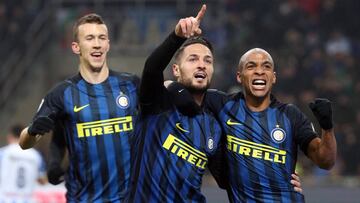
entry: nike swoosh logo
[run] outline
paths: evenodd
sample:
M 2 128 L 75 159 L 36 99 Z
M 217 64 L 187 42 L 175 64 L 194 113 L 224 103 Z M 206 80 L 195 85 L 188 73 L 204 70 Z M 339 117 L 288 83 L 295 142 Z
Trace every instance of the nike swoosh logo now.
M 226 124 L 230 126 L 233 125 L 243 125 L 243 124 L 238 122 L 234 122 L 230 119 L 228 119 L 226 123 Z
M 182 128 L 180 123 L 176 123 L 176 127 L 180 130 L 187 133 L 190 132 Z
M 179 94 L 180 93 L 185 89 L 180 89 L 182 90 L 178 90 Z
M 78 107 L 75 105 L 73 110 L 75 113 L 80 111 L 89 106 L 89 104 L 86 104 L 86 105 L 79 107 Z

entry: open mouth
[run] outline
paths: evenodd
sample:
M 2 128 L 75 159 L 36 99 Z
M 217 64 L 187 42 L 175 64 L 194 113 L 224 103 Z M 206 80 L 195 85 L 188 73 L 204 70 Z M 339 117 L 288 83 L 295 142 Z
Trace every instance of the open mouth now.
M 97 58 L 101 58 L 102 54 L 102 52 L 94 52 L 90 54 L 92 57 Z
M 196 72 L 194 75 L 195 78 L 199 80 L 201 80 L 205 79 L 207 75 L 206 74 L 205 72 Z
M 266 80 L 260 79 L 256 79 L 252 81 L 252 86 L 256 89 L 264 89 L 266 85 Z

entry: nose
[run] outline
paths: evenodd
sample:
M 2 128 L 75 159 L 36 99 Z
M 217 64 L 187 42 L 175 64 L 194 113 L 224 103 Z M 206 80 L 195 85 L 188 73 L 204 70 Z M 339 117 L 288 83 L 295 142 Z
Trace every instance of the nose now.
M 258 74 L 263 74 L 264 72 L 264 68 L 260 66 L 257 66 L 255 69 L 255 73 Z
M 202 70 L 206 69 L 206 62 L 205 62 L 201 60 L 199 60 L 198 67 L 198 68 Z
M 100 48 L 101 46 L 100 40 L 97 38 L 94 39 L 93 47 L 96 48 Z

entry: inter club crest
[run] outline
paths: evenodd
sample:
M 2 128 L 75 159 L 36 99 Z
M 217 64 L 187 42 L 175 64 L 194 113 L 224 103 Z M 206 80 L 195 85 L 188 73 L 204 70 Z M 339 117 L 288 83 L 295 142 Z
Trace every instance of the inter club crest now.
M 119 93 L 121 94 L 117 97 L 116 102 L 119 107 L 123 109 L 125 109 L 129 107 L 130 103 L 129 97 L 122 92 Z
M 285 140 L 286 136 L 286 132 L 281 128 L 280 129 L 279 125 L 276 125 L 276 129 L 275 127 L 271 132 L 271 137 L 273 141 L 277 143 L 281 143 Z
M 207 146 L 210 151 L 212 151 L 214 147 L 214 141 L 212 137 L 211 137 L 209 138 L 208 138 L 207 142 Z

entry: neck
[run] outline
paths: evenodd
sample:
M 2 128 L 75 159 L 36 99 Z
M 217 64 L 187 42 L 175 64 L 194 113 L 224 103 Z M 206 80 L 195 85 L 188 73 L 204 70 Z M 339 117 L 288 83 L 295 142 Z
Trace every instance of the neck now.
M 202 104 L 202 102 L 205 94 L 203 93 L 192 93 L 192 95 L 194 99 L 194 100 L 200 107 Z
M 99 70 L 96 70 L 90 67 L 88 67 L 82 64 L 80 64 L 79 69 L 79 71 L 81 75 L 84 79 L 86 81 L 89 83 L 94 84 L 98 84 L 103 82 L 108 78 L 109 74 L 109 70 L 106 64 L 106 62 L 103 67 Z
M 247 106 L 250 110 L 254 112 L 258 112 L 263 111 L 270 106 L 271 101 L 270 98 L 270 94 L 267 95 L 263 97 L 258 97 L 247 94 L 245 94 L 245 101 Z

